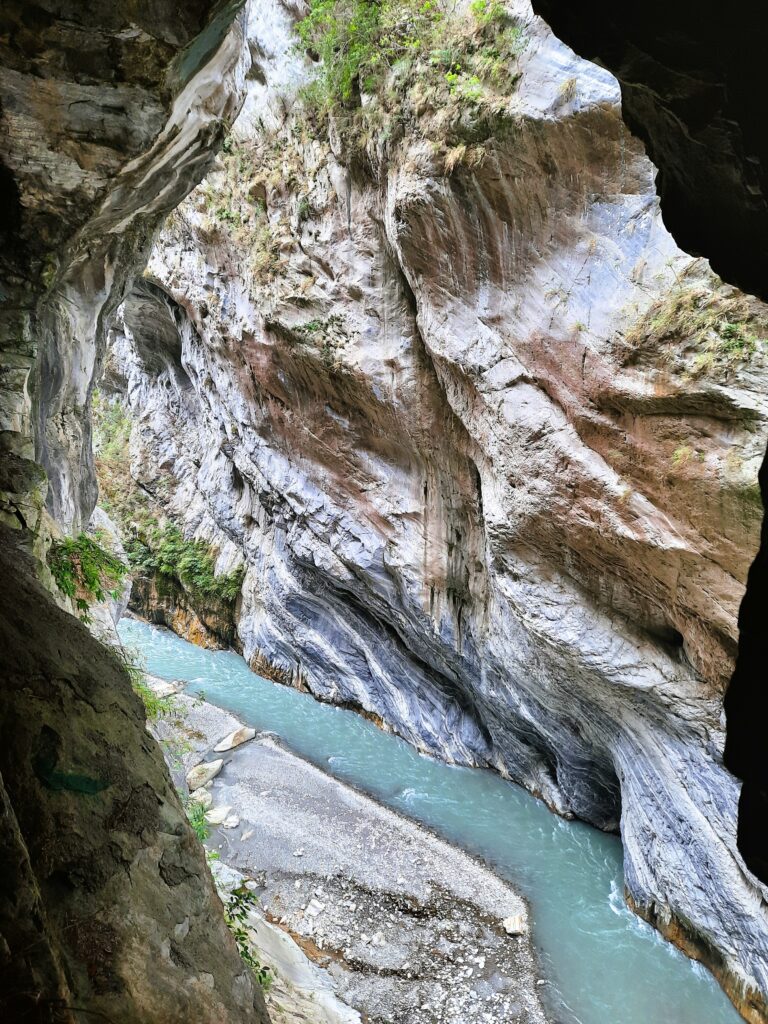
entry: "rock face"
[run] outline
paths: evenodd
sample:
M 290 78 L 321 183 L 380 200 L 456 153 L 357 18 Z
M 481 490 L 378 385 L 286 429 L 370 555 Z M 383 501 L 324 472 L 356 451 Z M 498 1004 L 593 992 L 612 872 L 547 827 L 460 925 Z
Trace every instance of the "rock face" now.
M 205 863 L 172 787 L 159 749 L 145 731 L 142 710 L 124 667 L 71 616 L 60 609 L 35 576 L 53 583 L 41 560 L 53 529 L 76 533 L 87 525 L 97 498 L 91 451 L 91 391 L 105 351 L 105 322 L 142 266 L 159 222 L 201 178 L 241 102 L 250 55 L 244 44 L 242 0 L 69 5 L 40 0 L 8 0 L 0 14 L 0 183 L 4 195 L 0 221 L 0 515 L 3 586 L 0 622 L 3 680 L 0 696 L 1 768 L 0 1016 L 5 1020 L 66 1021 L 90 1017 L 125 1022 L 266 1021 L 264 1005 L 227 929 Z
M 46 0 L 4 3 L 0 78 L 3 94 L 0 166 L 7 198 L 2 227 L 2 266 L 5 285 L 0 334 L 4 367 L 1 404 L 4 447 L 28 458 L 33 452 L 49 473 L 49 508 L 62 528 L 86 522 L 96 499 L 91 461 L 90 404 L 92 379 L 103 353 L 103 320 L 122 297 L 126 282 L 141 266 L 157 225 L 203 175 L 227 122 L 238 109 L 241 83 L 249 62 L 237 16 L 243 2 L 195 0 L 180 12 L 176 4 L 139 4 L 124 12 L 110 3 L 91 5 L 82 20 Z
M 156 744 L 144 730 L 144 707 L 132 691 L 119 661 L 75 618 L 58 608 L 34 577 L 34 568 L 18 549 L 18 535 L 2 528 L 0 563 L 5 580 L 14 573 L 19 583 L 12 594 L 4 587 L 0 620 L 0 648 L 3 652 L 3 687 L 0 695 L 0 773 L 2 777 L 2 936 L 0 1008 L 6 1021 L 75 1021 L 86 1007 L 90 1016 L 133 1024 L 266 1020 L 261 998 L 225 924 L 203 852 L 189 828 Z
M 621 82 L 624 116 L 630 126 L 645 140 L 660 171 L 657 179 L 665 220 L 680 244 L 690 251 L 704 253 L 727 279 L 766 298 L 766 247 L 768 135 L 765 131 L 760 86 L 761 62 L 751 51 L 762 44 L 755 20 L 761 14 L 748 2 L 729 9 L 732 25 L 730 44 L 725 46 L 718 18 L 699 24 L 699 6 L 689 2 L 645 6 L 640 10 L 594 0 L 577 7 L 559 0 L 534 0 L 534 8 L 551 23 L 558 34 L 586 56 L 598 56 Z M 740 616 L 739 658 L 725 701 L 728 725 L 725 758 L 728 768 L 743 779 L 739 812 L 739 849 L 752 870 L 768 883 L 768 841 L 764 824 L 768 817 L 768 761 L 764 756 L 763 725 L 768 707 L 763 671 L 768 655 L 768 635 L 764 627 L 764 610 L 768 603 L 768 527 L 764 524 L 760 549 L 751 569 Z M 763 507 L 768 507 L 768 462 L 761 473 Z
M 605 0 L 588 0 L 577 8 L 565 0 L 533 0 L 534 10 L 549 22 L 558 36 L 587 58 L 601 61 L 621 82 L 624 117 L 631 128 L 643 139 L 658 170 L 657 186 L 666 224 L 685 251 L 705 255 L 724 278 L 753 293 L 768 299 L 768 135 L 765 131 L 761 93 L 761 35 L 758 9 L 745 0 L 728 9 L 732 20 L 726 41 L 718 18 L 700 19 L 701 7 L 691 0 L 679 0 L 673 5 L 655 1 L 639 9 Z
M 238 644 L 233 608 L 221 602 L 197 600 L 187 592 L 172 578 L 139 574 L 134 580 L 130 597 L 130 609 L 143 618 L 158 625 L 163 625 L 184 636 L 200 646 L 212 649 L 223 649 Z
M 538 793 L 558 811 L 622 832 L 631 902 L 713 966 L 748 1019 L 761 1020 L 767 986 L 768 921 L 762 884 L 748 871 L 736 846 L 737 783 L 722 767 L 721 695 L 734 666 L 737 610 L 762 520 L 756 477 L 766 433 L 765 364 L 760 347 L 745 340 L 762 335 L 766 309 L 717 281 L 704 263 L 683 255 L 661 223 L 650 162 L 622 124 L 617 85 L 610 75 L 576 58 L 522 5 L 516 8 L 524 40 L 516 91 L 493 123 L 462 123 L 466 141 L 442 146 L 434 139 L 434 112 L 412 100 L 401 135 L 369 134 L 353 145 L 348 127 L 332 123 L 327 143 L 305 131 L 290 102 L 304 71 L 293 49 L 289 14 L 266 1 L 252 8 L 250 49 L 264 56 L 228 154 L 167 225 L 150 259 L 151 289 L 140 282 L 117 315 L 113 350 L 135 420 L 133 474 L 164 510 L 218 550 L 222 571 L 244 559 L 248 568 L 237 622 L 240 641 L 251 666 L 378 716 L 418 746 L 459 762 L 492 766 Z M 735 357 L 711 320 L 742 333 Z

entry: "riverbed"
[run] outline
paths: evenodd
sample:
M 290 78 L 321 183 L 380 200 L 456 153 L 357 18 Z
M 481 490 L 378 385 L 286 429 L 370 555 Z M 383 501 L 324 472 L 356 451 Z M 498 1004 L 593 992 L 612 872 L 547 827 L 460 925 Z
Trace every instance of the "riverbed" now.
M 419 754 L 411 746 L 354 713 L 318 703 L 309 696 L 254 675 L 237 653 L 199 649 L 166 630 L 126 618 L 118 628 L 125 645 L 140 652 L 147 670 L 160 678 L 186 680 L 188 693 L 198 693 L 258 729 L 276 732 L 285 745 L 332 775 L 365 792 L 482 859 L 501 877 L 510 881 L 528 902 L 547 1008 L 556 1024 L 737 1024 L 741 1019 L 708 971 L 689 960 L 629 911 L 623 901 L 622 853 L 620 840 L 581 823 L 561 820 L 529 793 L 491 772 L 450 766 Z

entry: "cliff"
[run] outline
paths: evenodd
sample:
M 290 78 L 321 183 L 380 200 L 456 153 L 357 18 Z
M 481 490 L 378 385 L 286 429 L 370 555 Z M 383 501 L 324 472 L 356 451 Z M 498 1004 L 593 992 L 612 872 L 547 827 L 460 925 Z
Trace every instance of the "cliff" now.
M 91 449 L 91 391 L 105 352 L 105 325 L 145 260 L 158 224 L 201 178 L 240 104 L 250 56 L 244 45 L 242 3 L 193 0 L 189 3 L 69 4 L 9 0 L 0 13 L 0 182 L 4 193 L 0 225 L 0 519 L 2 688 L 0 697 L 2 832 L 0 836 L 0 1014 L 4 1020 L 59 1022 L 99 1018 L 131 1023 L 266 1021 L 263 1001 L 238 953 L 201 852 L 170 781 L 160 749 L 146 732 L 144 711 L 125 666 L 72 615 L 74 603 L 58 591 L 44 561 L 53 536 L 76 535 L 89 521 L 97 495 Z

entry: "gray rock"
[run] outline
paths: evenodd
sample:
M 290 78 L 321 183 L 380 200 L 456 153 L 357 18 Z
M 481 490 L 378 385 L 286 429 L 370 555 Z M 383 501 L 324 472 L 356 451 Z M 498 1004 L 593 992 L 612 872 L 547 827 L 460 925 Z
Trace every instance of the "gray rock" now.
M 660 219 L 651 164 L 622 124 L 617 84 L 608 73 L 575 57 L 520 3 L 526 44 L 509 113 L 516 130 L 451 167 L 425 120 L 393 151 L 381 140 L 370 144 L 371 178 L 350 176 L 341 137 L 298 143 L 285 115 L 303 66 L 290 47 L 273 46 L 233 134 L 246 153 L 292 165 L 315 212 L 301 227 L 281 235 L 281 268 L 267 278 L 231 274 L 245 259 L 244 235 L 224 230 L 211 241 L 207 193 L 193 194 L 160 236 L 149 264 L 166 297 L 129 296 L 114 324 L 113 355 L 142 430 L 134 432 L 134 476 L 149 489 L 164 481 L 163 508 L 219 552 L 218 571 L 246 565 L 237 629 L 244 655 L 254 670 L 373 716 L 422 750 L 458 763 L 495 768 L 540 795 L 555 810 L 624 835 L 627 893 L 662 928 L 681 920 L 702 950 L 718 950 L 733 982 L 768 994 L 768 930 L 761 887 L 744 866 L 735 844 L 738 787 L 722 766 L 721 691 L 733 667 L 738 609 L 762 514 L 754 495 L 768 417 L 765 359 L 761 356 L 703 373 L 695 336 L 670 344 L 654 327 L 677 297 L 725 303 L 728 289 L 677 248 Z M 232 163 L 222 162 L 207 183 L 245 213 L 249 197 L 230 192 Z M 293 197 L 275 191 L 268 196 L 273 225 L 296 223 Z M 268 0 L 258 6 L 275 37 L 289 37 L 289 18 Z M 157 359 L 159 324 L 168 342 Z
M 228 805 L 216 807 L 206 813 L 206 820 L 209 824 L 217 826 L 223 824 L 230 814 L 231 806 Z
M 201 787 L 192 792 L 189 797 L 190 803 L 198 804 L 207 810 L 212 806 L 213 798 L 209 790 Z

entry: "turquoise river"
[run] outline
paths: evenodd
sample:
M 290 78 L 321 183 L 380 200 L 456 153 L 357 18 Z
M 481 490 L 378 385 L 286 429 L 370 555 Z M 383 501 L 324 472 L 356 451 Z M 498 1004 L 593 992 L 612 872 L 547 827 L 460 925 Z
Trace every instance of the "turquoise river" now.
M 623 902 L 622 851 L 620 840 L 580 823 L 561 820 L 527 792 L 489 771 L 453 767 L 418 754 L 411 746 L 353 713 L 318 703 L 308 696 L 255 675 L 236 653 L 201 650 L 166 630 L 125 618 L 119 626 L 124 644 L 140 653 L 148 672 L 163 678 L 187 680 L 189 692 L 198 693 L 257 728 L 277 732 L 289 747 L 334 776 L 357 787 L 483 859 L 518 888 L 529 902 L 548 1006 L 553 1024 L 737 1024 L 741 1019 L 708 972 L 686 958 L 628 910 Z

